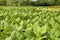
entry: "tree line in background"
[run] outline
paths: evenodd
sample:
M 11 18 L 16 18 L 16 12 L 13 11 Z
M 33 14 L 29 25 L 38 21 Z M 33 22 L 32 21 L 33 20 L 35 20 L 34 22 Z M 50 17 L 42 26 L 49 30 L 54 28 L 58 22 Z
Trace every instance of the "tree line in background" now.
M 26 6 L 30 6 L 28 5 L 35 6 L 45 6 L 56 5 L 60 5 L 60 0 L 0 0 L 0 6 L 24 6 L 22 5 Z

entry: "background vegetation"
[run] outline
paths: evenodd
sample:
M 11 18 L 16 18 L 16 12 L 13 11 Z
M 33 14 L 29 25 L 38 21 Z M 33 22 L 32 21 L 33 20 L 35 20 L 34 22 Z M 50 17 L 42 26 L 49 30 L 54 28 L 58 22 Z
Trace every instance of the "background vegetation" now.
M 20 6 L 25 5 L 23 6 L 28 5 L 26 6 L 30 5 L 33 6 L 31 5 L 36 6 L 45 6 L 56 5 L 60 5 L 60 0 L 0 0 L 0 5 L 3 6 Z

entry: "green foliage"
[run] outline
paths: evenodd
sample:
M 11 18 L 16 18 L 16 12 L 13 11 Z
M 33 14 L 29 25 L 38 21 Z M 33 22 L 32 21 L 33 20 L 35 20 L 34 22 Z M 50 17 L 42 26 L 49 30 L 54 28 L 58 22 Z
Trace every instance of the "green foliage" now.
M 48 5 L 55 5 L 56 0 L 45 0 L 45 3 Z
M 49 8 L 48 9 L 50 10 L 46 10 L 47 8 L 37 7 L 0 7 L 0 40 L 60 40 L 60 11 L 57 11 L 57 8 L 55 11 L 51 11 L 54 10 Z M 43 10 L 44 8 L 45 10 Z
M 33 0 L 35 1 L 31 0 L 0 0 L 0 5 L 3 6 L 7 6 L 5 5 L 10 6 L 49 6 L 56 5 L 60 5 L 60 0 L 35 0 L 37 1 Z
M 5 1 L 7 0 L 0 0 L 0 5 L 3 6 L 4 5 L 5 6 L 7 2 Z
M 56 5 L 60 5 L 60 0 L 57 0 L 56 3 Z

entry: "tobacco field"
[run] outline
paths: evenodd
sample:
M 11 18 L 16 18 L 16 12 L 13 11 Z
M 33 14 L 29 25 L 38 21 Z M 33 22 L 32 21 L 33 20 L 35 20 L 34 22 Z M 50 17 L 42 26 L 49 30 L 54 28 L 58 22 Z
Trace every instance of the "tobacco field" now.
M 0 7 L 0 40 L 60 40 L 60 11 L 58 10 L 60 10 L 58 7 L 57 9 L 53 8 L 49 8 L 37 7 Z

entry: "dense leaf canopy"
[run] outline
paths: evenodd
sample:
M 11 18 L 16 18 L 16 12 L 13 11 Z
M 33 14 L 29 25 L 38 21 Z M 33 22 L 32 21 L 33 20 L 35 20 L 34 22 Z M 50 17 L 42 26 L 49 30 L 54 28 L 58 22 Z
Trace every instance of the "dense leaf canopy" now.
M 57 8 L 53 9 L 55 8 L 50 8 L 46 9 L 48 8 L 38 7 L 0 7 L 0 40 L 60 40 L 60 8 L 56 9 Z M 44 11 L 44 9 L 45 9 L 45 10 Z

